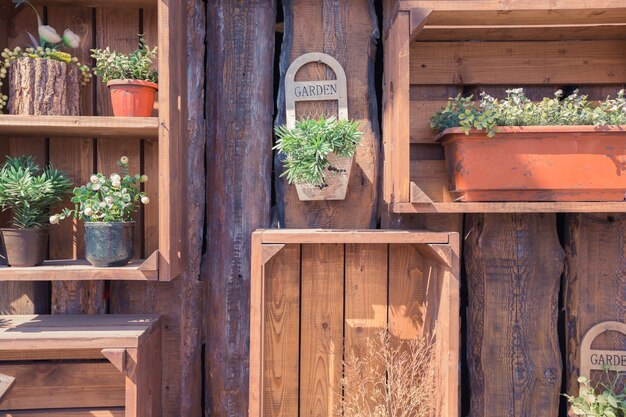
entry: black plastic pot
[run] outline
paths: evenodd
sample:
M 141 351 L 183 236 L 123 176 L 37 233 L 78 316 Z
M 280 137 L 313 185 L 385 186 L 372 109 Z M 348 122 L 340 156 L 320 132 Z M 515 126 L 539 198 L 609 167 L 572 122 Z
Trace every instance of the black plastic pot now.
M 126 265 L 132 259 L 134 252 L 134 238 L 135 222 L 85 222 L 85 236 L 86 258 L 94 267 L 117 267 Z
M 4 245 L 8 264 L 13 267 L 30 267 L 39 265 L 43 263 L 47 246 L 49 230 L 45 229 L 28 229 L 2 228 L 2 238 Z

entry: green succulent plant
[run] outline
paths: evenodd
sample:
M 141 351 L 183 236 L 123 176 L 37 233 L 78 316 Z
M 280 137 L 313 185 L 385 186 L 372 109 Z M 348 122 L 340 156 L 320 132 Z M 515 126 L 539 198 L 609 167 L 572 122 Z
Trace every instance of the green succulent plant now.
M 571 406 L 573 414 L 588 417 L 626 417 L 626 387 L 623 386 L 626 381 L 626 374 L 618 372 L 611 373 L 607 368 L 605 371 L 605 378 L 609 383 L 594 383 L 584 376 L 578 377 L 579 386 L 579 393 L 576 397 L 564 394 Z M 623 388 L 619 389 L 620 383 Z
M 34 158 L 30 156 L 21 156 L 16 158 L 7 157 L 6 161 L 0 170 L 0 205 L 3 211 L 11 209 L 11 225 L 16 228 L 23 229 L 41 228 L 46 227 L 48 220 L 48 211 L 51 206 L 60 202 L 70 191 L 72 183 L 63 172 L 55 169 L 50 165 L 42 170 L 35 162 Z
M 129 54 L 125 54 L 114 51 L 111 51 L 109 47 L 105 49 L 91 49 L 92 57 L 97 61 L 93 71 L 96 75 L 102 77 L 103 81 L 130 79 L 135 80 L 150 81 L 158 84 L 158 72 L 151 68 L 157 57 L 157 47 L 151 48 L 145 44 L 144 35 L 139 35 L 139 39 L 138 48 Z
M 497 99 L 483 92 L 478 102 L 473 101 L 473 96 L 463 97 L 459 95 L 449 100 L 446 106 L 432 116 L 430 125 L 436 132 L 440 132 L 448 128 L 459 127 L 467 134 L 473 129 L 486 131 L 490 137 L 495 135 L 497 126 L 537 126 L 560 125 L 621 125 L 626 124 L 626 100 L 624 90 L 619 91 L 615 99 L 609 98 L 600 102 L 591 102 L 586 95 L 580 95 L 578 90 L 564 98 L 561 89 L 554 93 L 554 98 L 545 98 L 538 102 L 533 102 L 525 96 L 523 88 L 506 90 L 507 96 L 503 99 Z
M 276 127 L 277 144 L 274 148 L 281 154 L 285 156 L 284 165 L 284 171 L 280 176 L 286 176 L 289 183 L 308 184 L 316 186 L 323 186 L 326 172 L 333 168 L 328 158 L 329 154 L 334 153 L 341 158 L 352 157 L 362 138 L 362 133 L 358 129 L 358 121 L 338 120 L 334 117 L 326 118 L 322 117 L 318 119 L 304 119 L 297 122 L 294 128 L 289 129 L 285 126 Z

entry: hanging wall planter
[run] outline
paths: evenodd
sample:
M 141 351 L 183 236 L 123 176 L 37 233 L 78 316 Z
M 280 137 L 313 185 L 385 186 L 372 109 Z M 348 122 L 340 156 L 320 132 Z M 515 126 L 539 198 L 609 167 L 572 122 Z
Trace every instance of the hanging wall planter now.
M 488 137 L 486 132 L 472 131 L 467 135 L 459 128 L 447 129 L 437 139 L 445 147 L 446 168 L 449 181 L 449 188 L 457 201 L 623 201 L 626 191 L 626 127 L 562 126 L 538 126 L 534 127 L 499 127 L 495 137 Z
M 333 57 L 322 53 L 307 53 L 297 58 L 290 66 L 286 74 L 285 89 L 286 111 L 286 126 L 277 129 L 278 143 L 276 147 L 284 157 L 285 174 L 290 183 L 295 185 L 299 200 L 304 201 L 329 200 L 342 200 L 346 197 L 355 150 L 361 138 L 361 133 L 357 131 L 357 123 L 348 121 L 346 76 L 342 67 Z M 331 69 L 336 79 L 309 81 L 295 81 L 297 72 L 307 64 L 323 64 Z M 296 103 L 300 103 L 302 107 L 296 111 Z

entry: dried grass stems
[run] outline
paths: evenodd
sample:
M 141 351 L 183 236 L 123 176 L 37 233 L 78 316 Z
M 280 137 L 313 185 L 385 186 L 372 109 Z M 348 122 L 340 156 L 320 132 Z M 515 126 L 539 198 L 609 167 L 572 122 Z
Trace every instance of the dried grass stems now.
M 434 406 L 436 365 L 434 336 L 409 340 L 400 340 L 386 331 L 381 331 L 376 336 L 369 338 L 366 347 L 360 354 L 356 351 L 346 352 L 346 358 L 344 362 L 344 375 L 342 379 L 342 391 L 337 393 L 341 399 L 334 410 L 336 415 L 347 417 L 426 417 L 431 415 Z

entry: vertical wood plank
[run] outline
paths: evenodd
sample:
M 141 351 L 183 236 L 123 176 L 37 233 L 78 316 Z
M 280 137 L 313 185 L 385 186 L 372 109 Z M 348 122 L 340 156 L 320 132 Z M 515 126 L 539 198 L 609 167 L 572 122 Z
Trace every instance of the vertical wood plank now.
M 396 337 L 403 340 L 409 340 L 421 336 L 424 329 L 425 322 L 426 308 L 424 297 L 426 290 L 423 267 L 423 259 L 412 245 L 402 244 L 390 244 L 389 256 L 389 331 Z
M 566 286 L 565 294 L 567 366 L 567 392 L 571 395 L 577 395 L 580 360 L 580 344 L 585 333 L 594 325 L 607 321 L 626 322 L 626 215 L 622 214 L 569 214 L 565 216 L 565 227 L 564 244 L 566 256 L 565 278 Z M 626 338 L 607 333 L 599 336 L 593 346 L 594 349 L 600 349 L 626 351 Z
M 153 141 L 142 140 L 142 164 L 143 168 L 142 173 L 148 176 L 148 182 L 143 185 L 145 191 L 151 200 L 151 204 L 142 207 L 143 212 L 144 230 L 144 257 L 150 256 L 154 251 L 158 249 L 159 231 L 159 175 L 158 166 L 159 162 L 158 143 Z M 147 44 L 151 46 L 158 45 L 157 8 L 148 8 L 142 10 L 143 31 Z M 155 117 L 159 112 L 155 110 Z
M 388 245 L 382 244 L 346 244 L 345 251 L 345 303 L 344 356 L 346 363 L 357 358 L 363 359 L 368 357 L 368 341 L 376 338 L 378 333 L 385 330 L 387 326 Z M 358 388 L 354 385 L 343 385 L 344 399 L 356 394 Z M 380 376 L 385 374 L 384 364 L 374 363 L 369 358 L 370 365 Z M 363 381 L 345 381 L 350 384 L 354 383 L 362 385 Z M 369 405 L 375 405 L 371 401 Z
M 281 77 L 281 91 L 278 97 L 278 111 L 277 124 L 284 124 L 285 118 L 284 87 L 284 76 L 288 67 L 295 58 L 307 52 L 324 52 L 336 58 L 345 70 L 348 81 L 348 117 L 360 122 L 359 129 L 364 133 L 361 143 L 357 148 L 346 199 L 342 201 L 318 201 L 302 202 L 298 199 L 295 186 L 287 184 L 283 178 L 276 177 L 278 209 L 284 214 L 283 224 L 289 227 L 370 228 L 376 223 L 378 162 L 379 146 L 377 107 L 375 96 L 375 78 L 373 61 L 376 54 L 376 41 L 378 34 L 373 2 L 365 0 L 325 0 L 321 1 L 299 0 L 287 0 L 283 2 L 286 29 L 280 65 Z M 317 66 L 307 66 L 300 71 L 300 76 L 310 71 L 309 75 L 315 76 L 321 72 Z M 276 159 L 277 175 L 283 170 L 278 155 Z
M 248 358 L 250 275 L 250 235 L 256 228 L 269 226 L 271 197 L 271 142 L 272 128 L 274 43 L 276 19 L 276 1 L 272 0 L 233 3 L 225 0 L 207 1 L 207 79 L 205 108 L 207 112 L 207 183 L 211 190 L 207 203 L 206 253 L 210 260 L 206 262 L 206 334 L 211 336 L 206 339 L 206 414 L 218 416 L 245 416 L 248 411 Z M 199 192 L 190 188 L 189 193 Z
M 302 246 L 301 345 L 300 374 L 300 415 L 315 417 L 331 417 L 335 414 L 339 399 L 336 392 L 340 388 L 342 372 L 343 330 L 344 258 L 344 246 L 340 244 L 307 244 Z
M 139 25 L 140 15 L 139 9 L 117 8 L 97 8 L 96 13 L 96 47 L 101 48 L 109 47 L 113 50 L 125 53 L 131 52 L 138 47 L 137 38 L 140 29 Z M 116 163 L 122 155 L 130 158 L 129 171 L 131 175 L 139 174 L 141 165 L 140 140 L 133 138 L 109 138 L 97 139 L 97 170 L 107 175 L 120 171 Z M 109 91 L 101 79 L 97 79 L 96 96 L 96 110 L 98 115 L 113 115 L 112 111 Z M 136 222 L 135 235 L 135 258 L 141 258 L 143 251 L 143 217 L 140 209 L 133 218 Z
M 299 372 L 300 282 L 300 245 L 287 245 L 266 263 L 264 273 L 265 291 L 264 301 L 265 307 L 264 340 L 264 391 L 263 412 L 265 417 L 289 417 L 298 415 L 298 386 Z
M 44 314 L 49 312 L 50 306 L 50 284 L 43 282 L 0 282 L 0 314 Z M 30 43 L 24 29 L 35 30 L 37 26 L 37 19 L 31 8 L 23 7 L 8 24 L 6 29 L 7 47 L 11 49 L 17 46 L 24 47 Z M 45 165 L 47 158 L 45 151 L 45 138 L 8 138 L 8 153 L 5 141 L 4 151 L 14 157 L 22 154 L 34 156 L 40 165 Z M 43 8 L 39 7 L 38 11 L 43 14 Z
M 106 309 L 104 298 L 104 282 L 54 281 L 52 285 L 52 293 L 51 310 L 53 314 L 75 314 L 82 313 L 95 314 L 104 313 Z M 49 160 L 54 167 L 62 170 L 69 175 L 77 186 L 87 182 L 94 169 L 93 138 L 50 138 L 49 143 Z M 48 23 L 59 30 L 69 28 L 81 37 L 81 48 L 71 51 L 72 55 L 77 57 L 81 63 L 90 63 L 90 49 L 94 48 L 92 10 L 84 7 L 48 7 Z M 84 226 L 74 219 L 68 219 L 51 229 L 49 259 L 84 259 Z M 94 110 L 93 97 L 93 85 L 83 89 L 81 96 L 81 115 L 92 115 Z M 68 197 L 67 202 L 56 209 L 60 211 L 62 207 L 74 208 Z
M 561 360 L 557 334 L 557 311 L 559 287 L 564 255 L 556 233 L 556 218 L 554 214 L 513 214 L 483 215 L 467 215 L 466 230 L 465 259 L 469 291 L 468 334 L 468 357 L 471 385 L 471 415 L 477 417 L 510 417 L 557 414 L 561 381 Z

